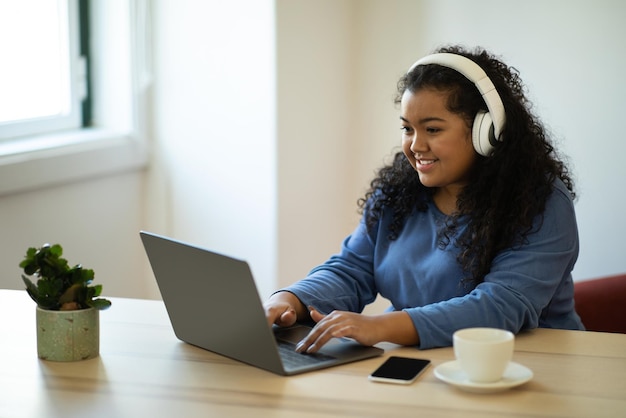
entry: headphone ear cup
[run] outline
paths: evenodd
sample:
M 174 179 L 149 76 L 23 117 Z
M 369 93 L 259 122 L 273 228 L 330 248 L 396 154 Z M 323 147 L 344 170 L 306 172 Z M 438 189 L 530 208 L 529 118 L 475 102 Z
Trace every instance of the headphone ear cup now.
M 493 143 L 495 143 L 495 139 L 493 122 L 489 112 L 479 111 L 475 117 L 472 129 L 472 138 L 474 150 L 483 156 L 489 156 L 493 150 Z

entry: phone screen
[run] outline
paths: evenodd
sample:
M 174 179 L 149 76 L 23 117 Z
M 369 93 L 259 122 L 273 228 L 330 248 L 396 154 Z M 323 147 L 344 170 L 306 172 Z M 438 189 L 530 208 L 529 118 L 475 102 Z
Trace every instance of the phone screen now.
M 382 382 L 408 384 L 413 382 L 419 375 L 423 371 L 427 368 L 431 360 L 395 356 L 391 356 L 378 368 L 369 376 L 370 380 Z

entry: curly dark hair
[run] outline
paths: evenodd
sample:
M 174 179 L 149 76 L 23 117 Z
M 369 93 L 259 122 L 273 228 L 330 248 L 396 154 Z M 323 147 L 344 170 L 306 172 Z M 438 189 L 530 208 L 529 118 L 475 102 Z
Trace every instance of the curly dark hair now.
M 542 123 L 533 114 L 517 70 L 509 67 L 496 57 L 481 49 L 470 51 L 458 46 L 441 47 L 435 52 L 448 52 L 464 56 L 476 62 L 489 76 L 503 101 L 507 119 L 502 133 L 503 141 L 497 143 L 491 156 L 485 157 L 479 155 L 470 175 L 470 179 L 457 198 L 457 212 L 450 216 L 440 232 L 440 247 L 449 245 L 458 225 L 459 217 L 468 216 L 469 225 L 454 244 L 460 248 L 458 260 L 466 275 L 462 282 L 473 287 L 482 282 L 497 254 L 504 249 L 523 244 L 528 234 L 532 232 L 534 220 L 544 212 L 546 202 L 553 189 L 554 181 L 559 177 L 569 190 L 572 198 L 576 197 L 572 178 L 567 167 L 557 154 Z M 371 230 L 381 218 L 384 211 L 391 210 L 394 217 L 389 228 L 389 236 L 392 240 L 398 237 L 408 216 L 415 210 L 427 211 L 426 199 L 436 191 L 423 185 L 401 150 L 395 154 L 393 162 L 379 170 L 368 191 L 358 202 L 361 213 L 365 214 L 366 225 Z M 486 104 L 474 84 L 457 71 L 435 64 L 418 66 L 399 80 L 395 103 L 399 104 L 405 90 L 415 92 L 424 88 L 431 88 L 448 93 L 447 109 L 465 118 L 470 127 L 478 110 L 487 110 Z

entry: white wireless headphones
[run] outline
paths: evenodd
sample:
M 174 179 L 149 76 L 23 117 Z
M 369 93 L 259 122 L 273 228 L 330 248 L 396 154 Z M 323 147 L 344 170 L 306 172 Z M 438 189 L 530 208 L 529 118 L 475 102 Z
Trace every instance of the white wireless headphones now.
M 488 112 L 483 111 L 479 111 L 476 116 L 473 124 L 472 133 L 472 139 L 474 148 L 480 155 L 489 156 L 492 152 L 496 141 L 502 141 L 502 132 L 506 119 L 504 107 L 503 103 L 492 82 L 481 67 L 473 61 L 463 56 L 451 53 L 436 53 L 422 58 L 413 64 L 410 68 L 407 73 L 411 72 L 416 66 L 431 64 L 435 64 L 447 67 L 457 71 L 463 75 L 469 80 L 475 84 L 482 96 L 488 108 Z

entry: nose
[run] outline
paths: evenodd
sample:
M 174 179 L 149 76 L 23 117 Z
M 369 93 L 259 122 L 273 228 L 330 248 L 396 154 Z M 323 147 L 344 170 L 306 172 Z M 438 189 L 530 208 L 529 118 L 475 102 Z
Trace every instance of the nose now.
M 411 139 L 411 141 L 410 150 L 414 153 L 422 152 L 426 150 L 427 148 L 427 141 L 423 140 L 421 135 L 414 133 Z

